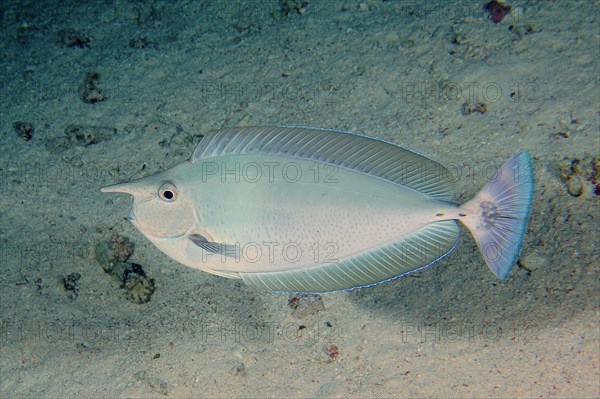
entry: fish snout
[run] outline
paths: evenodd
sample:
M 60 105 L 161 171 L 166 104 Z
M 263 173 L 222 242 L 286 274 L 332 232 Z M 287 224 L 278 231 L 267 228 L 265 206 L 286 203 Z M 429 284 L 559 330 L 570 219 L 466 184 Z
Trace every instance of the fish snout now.
M 105 193 L 110 192 L 122 193 L 129 194 L 135 197 L 145 197 L 152 194 L 148 189 L 141 184 L 134 182 L 129 182 L 125 183 L 121 183 L 102 187 L 100 191 Z

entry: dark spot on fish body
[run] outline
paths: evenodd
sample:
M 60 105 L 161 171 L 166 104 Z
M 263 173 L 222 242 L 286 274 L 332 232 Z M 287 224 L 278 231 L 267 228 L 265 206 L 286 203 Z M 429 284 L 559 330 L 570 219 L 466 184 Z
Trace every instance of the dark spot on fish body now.
M 482 209 L 482 218 L 484 222 L 484 227 L 489 227 L 493 226 L 496 220 L 497 214 L 497 207 L 493 202 L 485 201 L 480 204 L 480 206 Z

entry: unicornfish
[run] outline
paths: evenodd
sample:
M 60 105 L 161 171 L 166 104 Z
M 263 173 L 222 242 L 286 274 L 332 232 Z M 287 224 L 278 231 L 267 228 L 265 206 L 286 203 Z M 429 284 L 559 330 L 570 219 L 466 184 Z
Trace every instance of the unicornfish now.
M 165 254 L 184 265 L 227 278 L 240 279 L 249 286 L 278 291 L 319 293 L 372 286 L 424 268 L 447 256 L 457 245 L 461 223 L 469 230 L 480 250 L 484 261 L 498 278 L 506 279 L 518 259 L 531 208 L 534 185 L 532 162 L 527 150 L 516 154 L 503 165 L 474 198 L 460 205 L 453 203 L 455 181 L 448 169 L 431 159 L 390 143 L 356 134 L 328 129 L 277 126 L 226 128 L 204 134 L 190 159 L 167 170 L 140 179 L 101 188 L 102 192 L 126 193 L 133 196 L 133 206 L 128 218 L 141 233 Z

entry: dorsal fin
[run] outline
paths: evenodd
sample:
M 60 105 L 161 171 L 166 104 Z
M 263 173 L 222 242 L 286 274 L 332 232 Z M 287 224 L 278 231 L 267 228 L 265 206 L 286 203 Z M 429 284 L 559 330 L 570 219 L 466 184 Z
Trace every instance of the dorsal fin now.
M 207 133 L 195 150 L 191 158 L 191 163 L 219 156 L 239 154 L 270 154 L 315 160 L 355 170 L 406 186 L 436 199 L 450 201 L 454 195 L 454 178 L 445 167 L 426 157 L 390 143 L 352 133 L 333 130 L 302 127 L 238 127 L 223 129 Z

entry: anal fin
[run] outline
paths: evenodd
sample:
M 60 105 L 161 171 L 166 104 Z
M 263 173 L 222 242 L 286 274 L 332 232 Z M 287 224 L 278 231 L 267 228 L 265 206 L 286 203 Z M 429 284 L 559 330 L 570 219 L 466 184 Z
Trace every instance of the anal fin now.
M 239 273 L 244 282 L 249 286 L 277 291 L 283 291 L 321 293 L 369 286 L 394 279 L 429 266 L 446 255 L 453 250 L 459 237 L 459 229 L 456 221 L 452 220 L 432 223 L 397 241 L 381 247 L 340 260 L 338 262 L 279 272 Z

